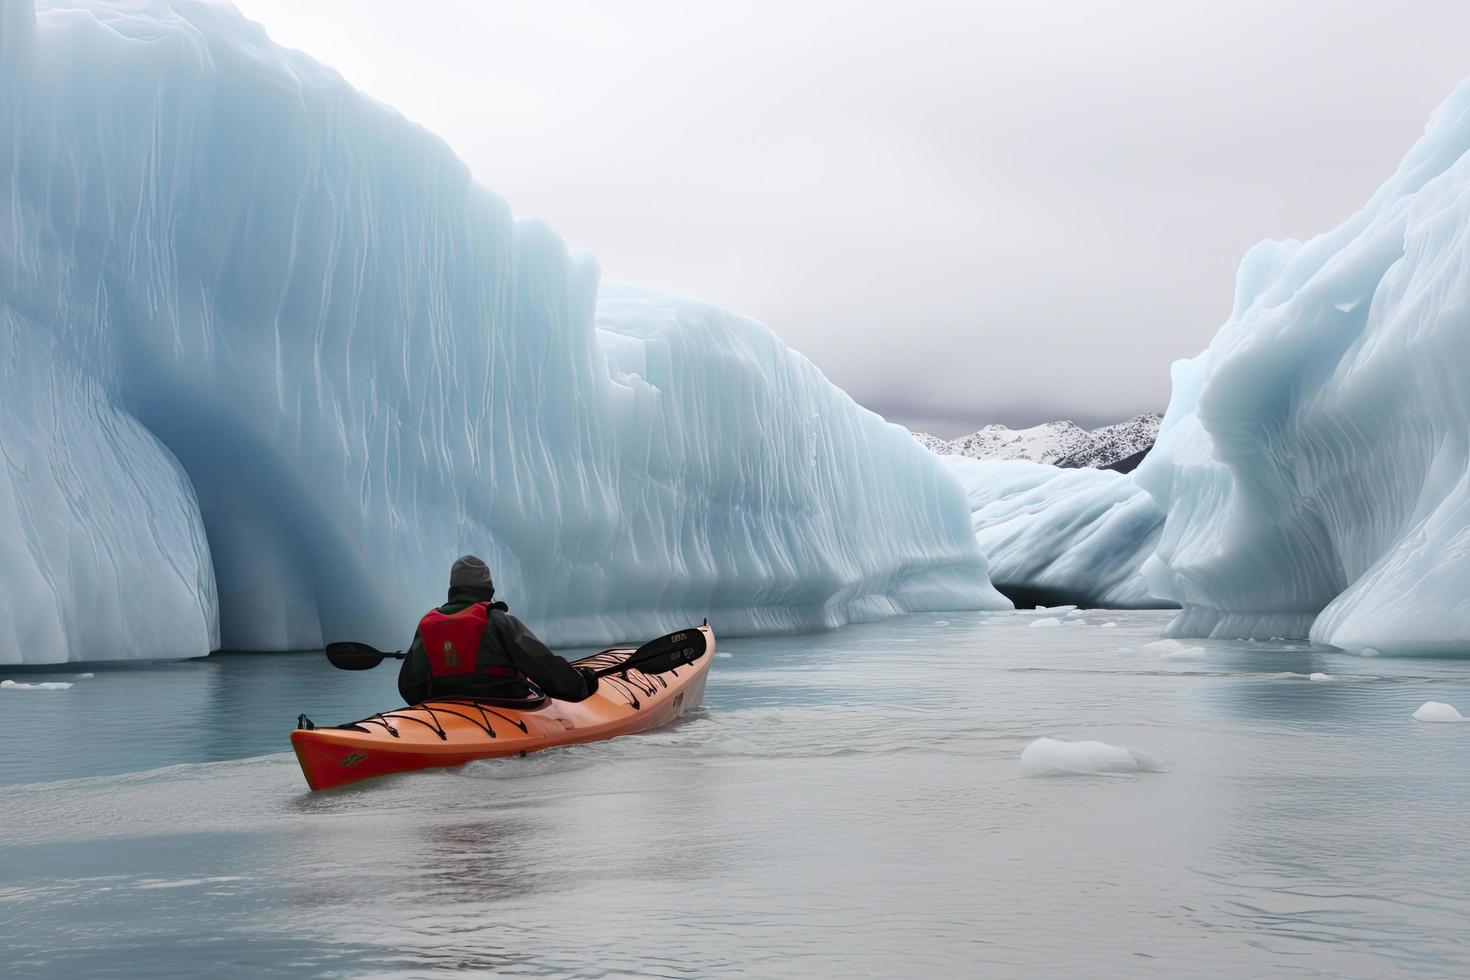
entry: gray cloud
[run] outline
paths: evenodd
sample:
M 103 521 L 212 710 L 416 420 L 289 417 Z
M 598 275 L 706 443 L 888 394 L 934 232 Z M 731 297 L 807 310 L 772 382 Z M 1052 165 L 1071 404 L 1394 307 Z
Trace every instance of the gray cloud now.
M 240 7 L 279 39 L 339 68 L 353 83 L 439 133 L 518 214 L 545 216 L 573 246 L 594 251 L 608 276 L 711 300 L 762 319 L 854 396 L 892 419 L 953 435 L 996 420 L 1018 425 L 1064 415 L 1091 423 L 1165 406 L 1170 360 L 1198 352 L 1228 313 L 1238 258 L 1261 237 L 1308 237 L 1342 221 L 1391 173 L 1438 103 L 1469 70 L 1470 6 L 1456 4 L 1084 2 L 1025 4 L 753 2 L 747 4 L 462 2 L 420 5 L 409 18 L 394 0 L 241 0 Z

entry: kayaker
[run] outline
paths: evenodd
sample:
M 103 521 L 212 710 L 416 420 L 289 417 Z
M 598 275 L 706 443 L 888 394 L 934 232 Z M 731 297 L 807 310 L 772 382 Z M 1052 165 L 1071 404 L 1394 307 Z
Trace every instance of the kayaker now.
M 528 681 L 554 699 L 576 702 L 587 698 L 597 689 L 598 681 L 593 670 L 577 668 L 545 646 L 534 633 L 508 611 L 506 603 L 493 600 L 494 587 L 488 566 L 476 556 L 466 555 L 456 560 L 451 568 L 447 602 L 423 616 L 399 673 L 398 688 L 406 703 L 415 704 L 432 697 L 526 697 Z

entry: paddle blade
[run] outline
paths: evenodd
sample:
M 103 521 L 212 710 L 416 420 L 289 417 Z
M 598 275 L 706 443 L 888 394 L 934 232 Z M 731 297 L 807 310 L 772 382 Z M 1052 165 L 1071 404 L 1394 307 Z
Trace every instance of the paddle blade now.
M 371 669 L 379 665 L 387 655 L 364 643 L 350 642 L 327 643 L 325 650 L 329 662 L 335 667 L 346 670 L 362 670 Z
M 606 676 L 635 668 L 647 674 L 663 673 L 694 662 L 704 655 L 707 649 L 707 638 L 705 633 L 697 628 L 688 628 L 645 643 L 621 664 L 599 670 L 598 676 Z

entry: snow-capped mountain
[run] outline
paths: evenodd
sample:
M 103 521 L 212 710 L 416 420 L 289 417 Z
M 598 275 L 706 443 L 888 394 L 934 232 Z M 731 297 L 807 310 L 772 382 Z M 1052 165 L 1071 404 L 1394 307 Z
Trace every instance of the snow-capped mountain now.
M 1092 467 L 1130 471 L 1154 444 L 1162 418 L 1157 414 L 1144 414 L 1122 422 L 1088 431 L 1070 421 L 1051 422 L 1023 429 L 1011 429 L 1003 425 L 989 425 L 970 435 L 947 441 L 925 433 L 914 432 L 914 437 L 926 448 L 939 455 L 955 455 L 981 459 L 1027 460 L 1069 468 Z

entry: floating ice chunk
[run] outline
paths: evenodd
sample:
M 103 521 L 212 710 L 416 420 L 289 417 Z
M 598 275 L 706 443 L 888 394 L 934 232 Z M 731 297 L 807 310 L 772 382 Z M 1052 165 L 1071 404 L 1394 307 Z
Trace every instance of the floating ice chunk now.
M 17 690 L 37 690 L 54 691 L 67 690 L 74 686 L 72 682 L 51 682 L 23 683 L 7 679 L 0 682 L 0 689 Z
M 1270 675 L 1271 679 L 1294 681 L 1327 682 L 1336 680 L 1335 676 L 1322 672 L 1303 673 L 1287 671 Z
M 936 621 L 933 625 L 938 626 L 947 626 L 951 625 L 950 621 L 945 620 Z
M 75 679 L 82 680 L 89 679 L 93 679 L 95 675 L 91 671 L 74 675 Z
M 1071 619 L 1079 619 L 1086 614 L 1081 610 L 1075 608 L 1070 610 L 1066 614 L 1066 618 Z
M 733 654 L 727 651 L 716 651 L 716 659 L 725 658 L 732 658 Z
M 1032 628 L 1043 627 L 1041 628 L 1057 627 L 1062 625 L 1062 621 L 1054 617 L 1044 617 L 1032 621 L 1029 625 Z
M 1364 647 L 1359 653 L 1360 656 L 1367 658 L 1371 658 L 1380 656 L 1380 651 L 1371 647 Z
M 1202 648 L 1194 647 L 1168 651 L 1161 654 L 1161 659 L 1170 662 L 1196 662 L 1206 660 L 1206 651 Z
M 1031 742 L 1021 753 L 1021 765 L 1024 776 L 1113 774 L 1163 771 L 1158 761 L 1146 755 L 1100 741 L 1084 741 L 1070 742 L 1044 737 Z
M 1106 629 L 1115 628 L 1119 625 L 1113 621 L 1108 621 L 1100 624 L 1099 628 Z
M 1203 648 L 1187 645 L 1176 640 L 1168 639 L 1152 642 L 1143 646 L 1143 651 L 1155 655 L 1166 661 L 1188 662 L 1204 660 L 1206 656 L 1206 652 Z
M 1446 723 L 1459 723 L 1470 721 L 1461 714 L 1455 706 L 1445 703 L 1434 701 L 1427 701 L 1413 713 L 1412 719 L 1423 722 Z

